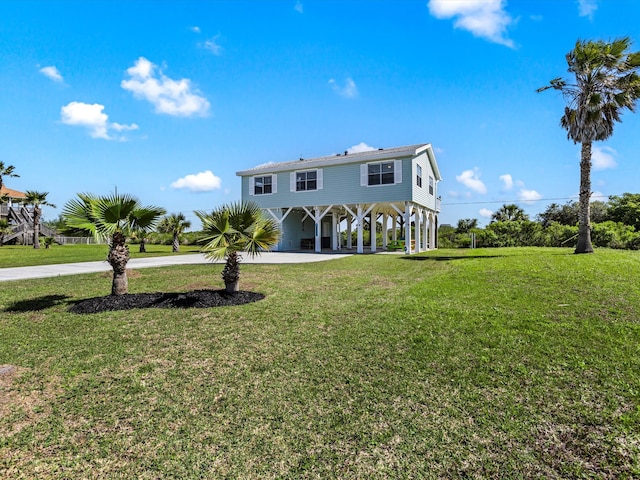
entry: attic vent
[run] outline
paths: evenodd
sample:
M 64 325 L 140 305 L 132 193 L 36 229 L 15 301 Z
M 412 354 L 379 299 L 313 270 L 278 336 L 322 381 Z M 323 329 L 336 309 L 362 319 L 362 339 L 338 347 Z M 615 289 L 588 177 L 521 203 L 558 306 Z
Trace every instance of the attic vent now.
M 345 150 L 344 154 L 345 156 L 348 155 L 348 151 Z

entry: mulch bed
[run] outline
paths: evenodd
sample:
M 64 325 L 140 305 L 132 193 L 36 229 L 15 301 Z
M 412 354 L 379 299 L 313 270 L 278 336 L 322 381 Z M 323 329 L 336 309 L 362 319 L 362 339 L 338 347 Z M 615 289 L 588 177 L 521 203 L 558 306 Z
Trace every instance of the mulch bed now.
M 223 290 L 196 290 L 183 293 L 145 293 L 98 297 L 82 300 L 72 305 L 68 310 L 73 313 L 85 314 L 141 308 L 204 308 L 240 305 L 261 300 L 266 296 L 259 293 L 240 291 L 230 295 Z

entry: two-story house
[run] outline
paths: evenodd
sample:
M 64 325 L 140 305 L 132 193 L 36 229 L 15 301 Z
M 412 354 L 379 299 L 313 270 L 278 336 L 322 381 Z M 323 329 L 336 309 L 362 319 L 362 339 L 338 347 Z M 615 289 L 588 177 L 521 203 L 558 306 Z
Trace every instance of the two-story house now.
M 422 251 L 436 247 L 437 218 L 440 208 L 437 187 L 441 177 L 431 143 L 383 149 L 355 153 L 350 153 L 278 163 L 264 164 L 251 169 L 237 172 L 242 181 L 242 201 L 254 201 L 279 223 L 281 234 L 277 250 L 294 250 L 311 247 L 318 253 L 324 248 L 335 250 L 352 248 L 352 231 L 356 228 L 356 253 L 364 253 L 363 233 L 365 222 L 374 225 L 381 220 L 383 232 L 382 247 L 386 249 L 389 227 L 395 242 L 397 231 L 400 227 L 406 251 Z M 341 231 L 346 231 L 346 241 L 341 241 Z M 376 252 L 376 242 L 371 242 L 371 251 Z

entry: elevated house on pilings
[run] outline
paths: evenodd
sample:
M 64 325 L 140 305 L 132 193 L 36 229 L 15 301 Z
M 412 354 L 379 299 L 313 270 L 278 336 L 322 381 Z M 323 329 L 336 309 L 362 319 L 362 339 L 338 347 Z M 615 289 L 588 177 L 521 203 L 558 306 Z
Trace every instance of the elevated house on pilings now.
M 350 153 L 278 163 L 269 163 L 236 173 L 242 179 L 242 200 L 255 202 L 280 224 L 281 236 L 277 249 L 282 251 L 310 248 L 318 252 L 327 249 L 335 250 L 352 249 L 352 230 L 357 231 L 356 253 L 364 253 L 363 231 L 366 222 L 374 233 L 378 220 L 382 225 L 382 249 L 389 247 L 388 233 L 390 227 L 393 245 L 402 244 L 406 253 L 425 251 L 436 247 L 438 216 L 441 207 L 437 189 L 441 176 L 431 144 L 419 144 L 357 153 Z M 374 253 L 378 246 L 374 240 L 369 247 Z M 346 231 L 346 241 L 342 239 L 341 231 Z
M 14 241 L 24 244 L 31 244 L 33 240 L 33 208 L 28 208 L 23 205 L 26 199 L 26 193 L 8 188 L 4 185 L 0 189 L 0 196 L 8 199 L 7 203 L 0 204 L 0 219 L 7 220 L 12 231 L 3 237 L 3 243 L 7 243 Z M 40 235 L 55 236 L 56 233 L 41 223 L 40 226 Z

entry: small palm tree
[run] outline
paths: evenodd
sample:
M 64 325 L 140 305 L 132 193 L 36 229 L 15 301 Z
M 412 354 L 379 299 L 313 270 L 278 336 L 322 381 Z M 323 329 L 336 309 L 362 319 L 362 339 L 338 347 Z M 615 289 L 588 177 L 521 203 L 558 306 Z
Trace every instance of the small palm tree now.
M 13 231 L 8 222 L 9 221 L 5 219 L 1 219 L 0 222 L 0 247 L 4 245 L 4 237 L 9 234 Z
M 41 206 L 49 206 L 55 208 L 57 207 L 55 205 L 47 201 L 48 192 L 28 191 L 26 192 L 25 204 L 34 206 L 33 221 L 33 249 L 39 249 L 40 247 L 39 237 L 40 223 L 42 216 Z
M 578 242 L 574 253 L 593 253 L 590 231 L 591 163 L 593 142 L 606 140 L 612 135 L 615 123 L 621 121 L 621 114 L 626 109 L 634 111 L 636 102 L 640 96 L 640 77 L 636 72 L 640 67 L 640 52 L 630 52 L 631 41 L 627 36 L 610 42 L 601 41 L 578 41 L 574 49 L 567 54 L 568 71 L 575 75 L 575 84 L 560 78 L 551 79 L 550 84 L 537 90 L 539 92 L 551 89 L 560 90 L 567 103 L 559 124 L 567 131 L 568 138 L 581 145 L 579 208 L 579 223 Z
M 158 227 L 158 232 L 163 233 L 172 234 L 173 238 L 172 243 L 172 252 L 179 252 L 180 242 L 180 236 L 185 230 L 191 226 L 191 222 L 187 220 L 183 213 L 176 214 L 172 214 L 163 218 Z
M 203 247 L 203 251 L 208 259 L 215 260 L 225 259 L 226 262 L 222 272 L 226 292 L 233 293 L 239 291 L 240 265 L 241 257 L 240 252 L 245 252 L 251 257 L 257 255 L 262 251 L 267 251 L 277 244 L 280 233 L 276 222 L 264 216 L 259 206 L 251 202 L 247 203 L 239 202 L 223 206 L 210 213 L 199 211 L 194 212 L 201 221 L 207 244 Z
M 3 182 L 3 178 L 4 176 L 9 177 L 19 177 L 19 175 L 15 174 L 14 171 L 15 166 L 9 165 L 5 166 L 4 162 L 0 161 L 0 190 L 4 184 Z
M 96 196 L 92 194 L 78 194 L 78 199 L 73 199 L 65 205 L 62 215 L 68 228 L 88 232 L 99 240 L 107 240 L 109 244 L 109 252 L 106 259 L 113 269 L 112 295 L 122 295 L 128 292 L 128 283 L 126 268 L 129 258 L 129 252 L 126 242 L 126 234 L 138 228 L 142 210 L 154 211 L 158 217 L 165 211 L 161 208 L 152 206 L 143 207 L 136 198 L 130 195 L 117 193 L 106 196 Z
M 159 208 L 140 208 L 132 212 L 133 225 L 135 225 L 134 230 L 131 232 L 139 238 L 139 253 L 146 253 L 146 234 L 156 226 L 161 216 L 166 214 L 166 210 Z

